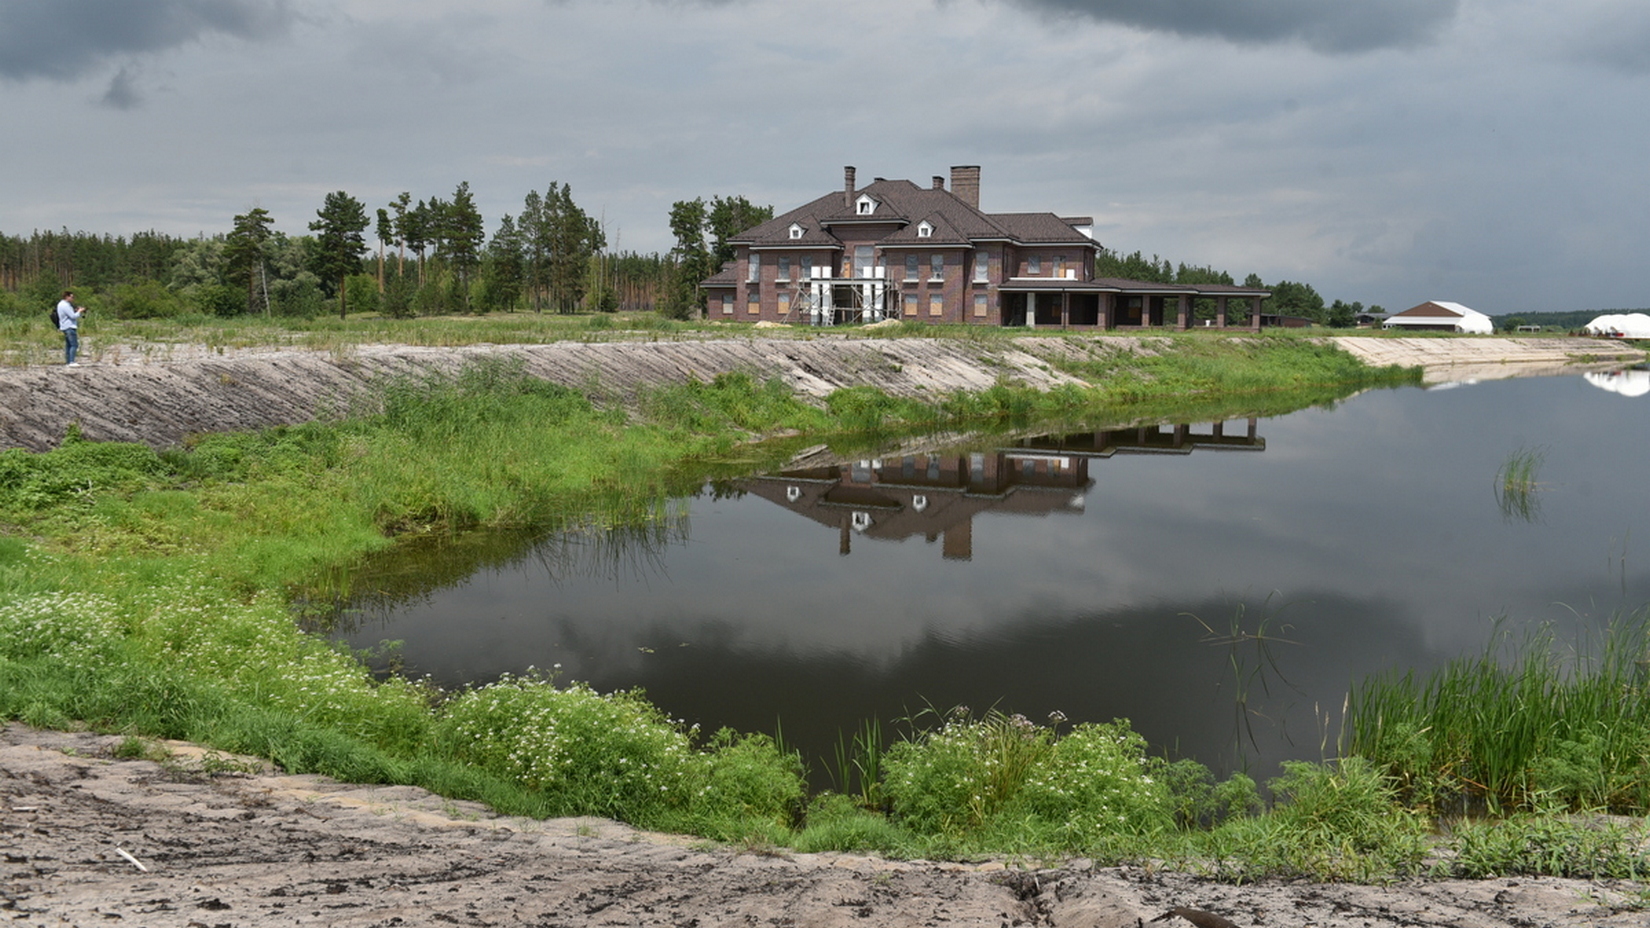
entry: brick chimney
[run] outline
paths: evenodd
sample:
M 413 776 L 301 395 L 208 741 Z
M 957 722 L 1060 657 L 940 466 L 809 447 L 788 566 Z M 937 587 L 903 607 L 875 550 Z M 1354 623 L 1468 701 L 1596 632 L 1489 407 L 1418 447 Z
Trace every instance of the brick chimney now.
M 952 166 L 951 171 L 951 183 L 952 193 L 959 199 L 975 209 L 979 209 L 980 167 L 976 166 Z
M 856 171 L 853 166 L 845 166 L 844 170 L 845 204 L 845 208 L 850 211 L 852 210 L 856 191 L 855 187 Z
M 935 174 L 932 178 L 932 190 L 945 190 L 945 178 Z

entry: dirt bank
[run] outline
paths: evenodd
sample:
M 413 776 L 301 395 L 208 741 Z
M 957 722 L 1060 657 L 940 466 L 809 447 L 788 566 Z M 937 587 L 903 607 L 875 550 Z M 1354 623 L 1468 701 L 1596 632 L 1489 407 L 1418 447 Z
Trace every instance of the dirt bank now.
M 761 379 L 778 377 L 804 395 L 822 397 L 840 387 L 869 383 L 897 396 L 934 396 L 957 390 L 983 389 L 1004 378 L 1042 389 L 1077 381 L 1055 369 L 1057 361 L 1155 350 L 1161 340 L 1149 336 L 1029 337 L 1010 342 L 849 337 L 834 335 L 759 337 L 440 348 L 372 344 L 341 351 L 164 349 L 107 347 L 94 352 L 82 367 L 47 366 L 0 369 L 0 446 L 44 450 L 59 444 L 69 423 L 78 421 L 87 438 L 169 446 L 192 434 L 294 424 L 347 407 L 383 377 L 435 370 L 451 371 L 478 357 L 517 358 L 532 375 L 588 392 L 600 401 L 621 402 L 642 388 L 741 370 Z M 1345 339 L 1336 341 L 1373 364 L 1428 365 L 1433 380 L 1473 378 L 1555 369 L 1589 355 L 1591 361 L 1621 353 L 1621 343 L 1587 339 Z M 1642 361 L 1642 350 L 1626 354 Z
M 1398 338 L 1345 337 L 1335 339 L 1336 344 L 1372 366 L 1398 365 L 1422 367 L 1425 383 L 1432 384 L 1542 375 L 1644 362 L 1647 352 L 1617 340 L 1562 337 L 1532 338 L 1478 338 L 1420 337 Z
M 43 367 L 0 370 L 1 446 L 43 450 L 57 445 L 70 422 L 78 421 L 87 438 L 171 445 L 195 433 L 251 429 L 301 422 L 348 406 L 384 377 L 453 370 L 482 357 L 518 359 L 529 374 L 584 391 L 600 401 L 622 402 L 641 388 L 742 371 L 764 380 L 778 376 L 802 394 L 821 397 L 842 386 L 872 384 L 900 396 L 935 395 L 958 389 L 985 389 L 1004 376 L 1043 389 L 1072 380 L 1050 368 L 1047 358 L 1072 354 L 1102 354 L 1139 349 L 1145 340 L 1116 338 L 1079 345 L 1046 338 L 1006 347 L 950 340 L 825 338 L 760 338 L 428 348 L 396 345 L 359 346 L 341 354 L 287 349 L 213 353 L 185 350 L 164 354 L 109 351 L 77 368 Z
M 859 856 L 712 848 L 595 819 L 539 821 L 493 816 L 474 804 L 447 801 L 409 787 L 349 787 L 321 777 L 283 775 L 243 758 L 223 758 L 177 743 L 163 763 L 112 758 L 119 737 L 38 731 L 14 723 L 0 731 L 0 911 L 10 925 L 234 926 L 244 928 L 284 925 L 371 926 L 409 925 L 848 926 L 1029 925 L 1133 928 L 1177 905 L 1217 912 L 1240 927 L 1403 926 L 1606 928 L 1645 925 L 1647 914 L 1624 906 L 1645 892 L 1640 885 L 1537 878 L 1402 883 L 1379 887 L 1334 884 L 1266 883 L 1237 887 L 1140 869 L 1094 868 L 1081 861 L 1047 869 L 889 861 Z

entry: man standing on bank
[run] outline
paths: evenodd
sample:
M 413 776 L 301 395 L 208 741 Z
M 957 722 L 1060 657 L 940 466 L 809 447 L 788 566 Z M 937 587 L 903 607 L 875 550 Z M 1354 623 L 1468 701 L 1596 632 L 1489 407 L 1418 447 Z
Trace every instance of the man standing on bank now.
M 72 303 L 73 291 L 64 291 L 56 310 L 59 328 L 65 338 L 65 350 L 66 366 L 72 367 L 79 366 L 77 359 L 78 349 L 78 323 L 86 311 L 85 307 L 77 307 Z

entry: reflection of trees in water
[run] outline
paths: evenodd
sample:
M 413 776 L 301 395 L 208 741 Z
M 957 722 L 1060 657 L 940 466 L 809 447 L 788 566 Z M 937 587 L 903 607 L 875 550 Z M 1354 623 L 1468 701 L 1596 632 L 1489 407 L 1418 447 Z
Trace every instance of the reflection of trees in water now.
M 397 611 L 426 603 L 437 591 L 466 584 L 481 571 L 518 571 L 536 563 L 553 587 L 574 578 L 600 578 L 617 582 L 664 574 L 664 550 L 686 542 L 691 531 L 687 501 L 673 500 L 657 502 L 646 516 L 617 521 L 591 516 L 581 523 L 551 531 L 491 530 L 450 537 L 415 540 L 401 545 L 343 575 L 335 576 L 327 586 L 297 600 L 310 627 L 334 633 L 354 630 Z

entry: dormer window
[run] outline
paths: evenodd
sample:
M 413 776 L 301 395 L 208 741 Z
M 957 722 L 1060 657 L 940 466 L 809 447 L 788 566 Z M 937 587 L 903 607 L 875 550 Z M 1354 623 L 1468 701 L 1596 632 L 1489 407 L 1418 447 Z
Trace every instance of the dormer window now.
M 798 240 L 802 238 L 805 230 L 800 224 L 794 223 L 789 228 L 789 238 L 792 240 Z
M 934 228 L 930 223 L 925 220 L 919 224 L 916 235 L 920 238 L 928 238 L 932 236 Z
M 862 216 L 868 216 L 873 214 L 877 205 L 877 201 L 867 195 L 862 195 L 856 202 L 856 214 Z

